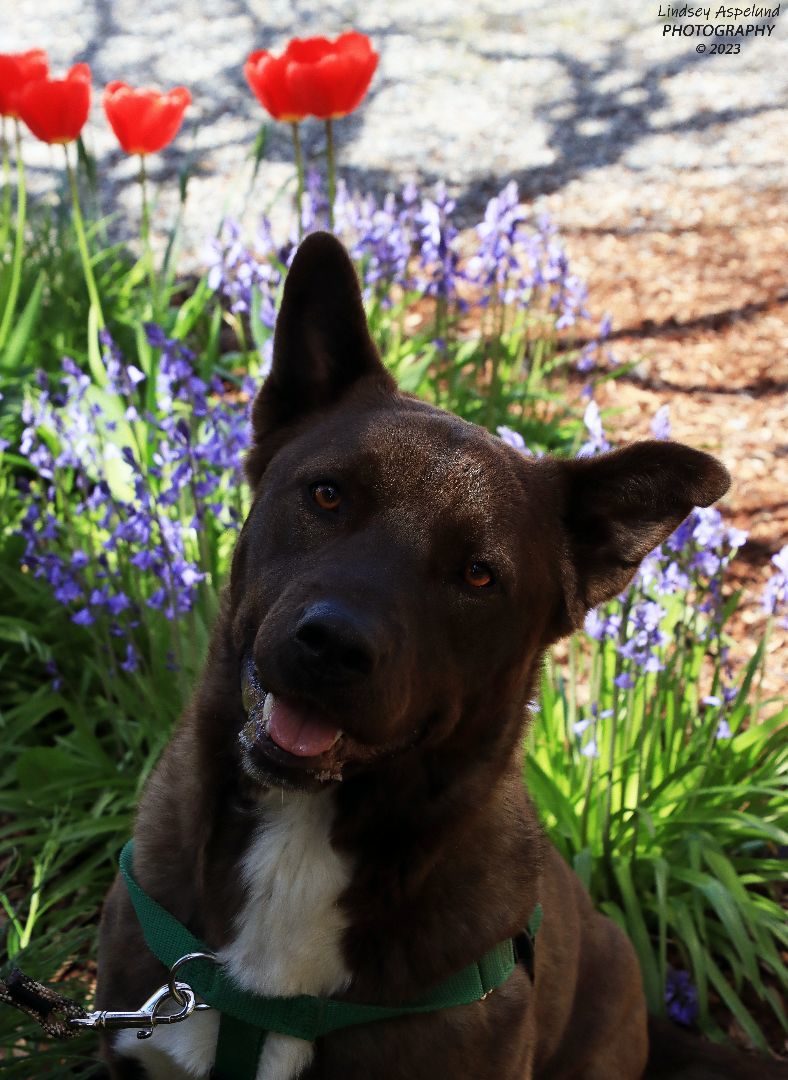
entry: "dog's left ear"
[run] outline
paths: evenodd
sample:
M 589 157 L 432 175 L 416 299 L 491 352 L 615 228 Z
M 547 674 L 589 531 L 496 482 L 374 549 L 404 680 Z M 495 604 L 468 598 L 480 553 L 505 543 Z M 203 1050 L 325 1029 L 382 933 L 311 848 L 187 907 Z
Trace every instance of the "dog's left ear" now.
M 591 458 L 545 462 L 558 489 L 566 550 L 562 571 L 565 604 L 557 631 L 559 636 L 579 627 L 589 609 L 618 595 L 631 580 L 644 557 L 668 537 L 695 506 L 707 507 L 727 492 L 731 478 L 723 465 L 710 455 L 675 442 L 649 440 Z
M 272 369 L 255 401 L 252 416 L 254 444 L 247 458 L 246 469 L 250 483 L 256 484 L 281 437 L 282 430 L 317 410 L 330 407 L 357 381 L 366 376 L 375 376 L 387 390 L 395 391 L 395 383 L 384 367 L 369 332 L 356 271 L 345 248 L 332 234 L 317 232 L 308 236 L 299 247 L 287 276 L 275 330 Z

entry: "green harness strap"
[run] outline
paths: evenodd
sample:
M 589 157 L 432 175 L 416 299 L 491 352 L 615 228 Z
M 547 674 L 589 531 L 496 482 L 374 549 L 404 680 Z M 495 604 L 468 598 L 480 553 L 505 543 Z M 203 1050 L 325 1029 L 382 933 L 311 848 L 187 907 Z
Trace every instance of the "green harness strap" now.
M 514 942 L 510 939 L 496 945 L 481 958 L 448 978 L 422 998 L 403 1007 L 368 1005 L 306 995 L 287 997 L 264 997 L 243 990 L 225 974 L 221 965 L 209 960 L 190 960 L 188 980 L 195 992 L 208 1004 L 222 1014 L 214 1075 L 222 1080 L 253 1080 L 266 1031 L 272 1031 L 310 1041 L 341 1028 L 414 1014 L 432 1012 L 478 1001 L 509 978 L 518 964 Z M 133 875 L 133 843 L 129 840 L 121 852 L 120 867 L 147 944 L 153 954 L 168 968 L 187 953 L 212 951 L 138 885 Z M 534 937 L 541 919 L 541 906 L 537 905 L 529 924 L 530 937 Z

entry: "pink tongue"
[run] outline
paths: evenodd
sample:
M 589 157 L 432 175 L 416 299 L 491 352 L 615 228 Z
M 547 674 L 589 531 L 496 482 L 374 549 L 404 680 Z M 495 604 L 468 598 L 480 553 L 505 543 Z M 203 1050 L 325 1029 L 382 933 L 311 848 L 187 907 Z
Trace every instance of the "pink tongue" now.
M 305 757 L 317 756 L 329 750 L 334 743 L 339 732 L 337 727 L 286 702 L 277 700 L 273 706 L 268 723 L 267 734 L 279 747 L 294 755 Z

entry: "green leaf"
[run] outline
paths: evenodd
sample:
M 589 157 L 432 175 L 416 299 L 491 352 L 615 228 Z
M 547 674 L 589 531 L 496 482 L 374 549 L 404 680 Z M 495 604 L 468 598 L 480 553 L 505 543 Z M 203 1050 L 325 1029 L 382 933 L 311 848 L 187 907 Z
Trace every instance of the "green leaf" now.
M 395 365 L 388 365 L 396 368 L 395 374 L 400 390 L 405 393 L 417 393 L 422 390 L 432 362 L 432 357 L 428 355 L 420 358 L 408 358 L 406 363 L 401 361 Z
M 207 278 L 202 277 L 191 295 L 186 299 L 179 309 L 173 325 L 171 333 L 173 338 L 184 341 L 193 330 L 197 322 L 206 310 L 209 302 L 214 295 L 208 285 Z
M 54 789 L 67 790 L 86 781 L 86 763 L 65 750 L 55 747 L 35 747 L 24 751 L 19 757 L 17 763 L 17 775 L 20 786 L 27 795 L 34 799 L 40 797 L 41 793 L 50 791 Z
M 91 304 L 88 315 L 87 334 L 88 362 L 91 373 L 97 386 L 104 387 L 107 383 L 107 373 L 102 357 L 99 339 L 99 315 L 95 305 Z
M 715 961 L 709 956 L 707 960 L 707 968 L 709 980 L 752 1042 L 758 1049 L 765 1053 L 769 1053 L 769 1045 L 759 1026 L 739 997 L 724 977 Z
M 635 890 L 629 865 L 623 862 L 617 862 L 612 869 L 619 888 L 626 918 L 627 931 L 635 947 L 640 963 L 645 994 L 651 1012 L 661 1012 L 664 997 L 664 985 L 660 980 L 659 969 L 655 958 L 652 944 L 644 919 L 640 903 Z
M 5 347 L 0 354 L 0 367 L 10 371 L 18 367 L 28 348 L 29 343 L 37 325 L 46 279 L 46 274 L 42 271 L 38 274 L 33 288 L 20 317 L 15 323 L 14 329 Z
M 95 156 L 88 152 L 81 134 L 77 140 L 78 166 L 83 173 L 87 181 L 92 194 L 96 193 L 98 189 L 98 171 Z
M 252 184 L 256 180 L 259 169 L 264 159 L 267 146 L 269 126 L 265 121 L 258 130 L 251 149 L 251 156 L 253 161 Z

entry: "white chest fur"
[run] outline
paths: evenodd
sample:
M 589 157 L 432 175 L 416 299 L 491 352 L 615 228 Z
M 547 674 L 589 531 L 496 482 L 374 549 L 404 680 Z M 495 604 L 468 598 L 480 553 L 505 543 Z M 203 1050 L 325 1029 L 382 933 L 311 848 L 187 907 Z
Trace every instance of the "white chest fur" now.
M 350 880 L 351 862 L 331 847 L 330 833 L 335 811 L 332 792 L 308 795 L 273 790 L 264 797 L 264 816 L 240 867 L 246 892 L 245 903 L 236 920 L 236 937 L 219 955 L 231 975 L 245 989 L 265 995 L 333 994 L 348 986 L 351 977 L 342 957 L 341 938 L 347 923 L 337 903 Z M 151 1080 L 177 1080 L 181 1077 L 207 1078 L 213 1063 L 218 1027 L 218 1015 L 204 1010 L 180 1025 L 156 1029 L 150 1039 L 140 1043 L 131 1031 L 117 1037 L 116 1050 L 144 1062 Z M 267 1036 L 256 1080 L 295 1080 L 312 1060 L 313 1044 L 291 1037 L 274 1034 Z

